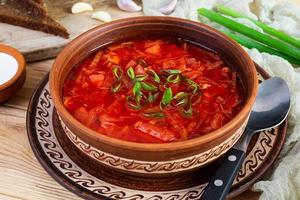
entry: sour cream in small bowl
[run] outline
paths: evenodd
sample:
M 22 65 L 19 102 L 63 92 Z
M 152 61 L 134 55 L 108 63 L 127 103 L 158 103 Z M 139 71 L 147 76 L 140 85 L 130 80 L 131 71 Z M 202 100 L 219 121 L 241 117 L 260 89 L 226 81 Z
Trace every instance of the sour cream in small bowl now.
M 17 90 L 21 88 L 26 79 L 25 60 L 22 54 L 17 50 L 11 47 L 4 45 L 0 44 L 0 104 L 10 98 L 13 94 L 15 94 Z

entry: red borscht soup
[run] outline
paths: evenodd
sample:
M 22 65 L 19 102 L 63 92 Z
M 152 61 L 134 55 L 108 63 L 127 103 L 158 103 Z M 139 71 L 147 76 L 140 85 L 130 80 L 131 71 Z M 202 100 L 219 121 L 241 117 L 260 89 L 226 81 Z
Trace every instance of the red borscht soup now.
M 68 111 L 78 120 L 86 126 L 102 134 L 124 140 L 142 143 L 165 143 L 185 140 L 197 137 L 220 128 L 231 119 L 240 111 L 243 104 L 242 86 L 238 80 L 236 72 L 224 63 L 219 55 L 200 47 L 181 40 L 137 40 L 116 44 L 112 44 L 98 51 L 73 68 L 63 84 L 63 102 Z

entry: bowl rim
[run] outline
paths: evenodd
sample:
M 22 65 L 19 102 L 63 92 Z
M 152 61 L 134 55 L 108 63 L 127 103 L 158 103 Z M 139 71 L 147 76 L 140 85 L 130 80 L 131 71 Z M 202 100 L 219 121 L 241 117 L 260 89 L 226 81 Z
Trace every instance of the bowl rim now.
M 49 77 L 50 91 L 55 107 L 63 121 L 68 122 L 74 126 L 87 137 L 93 140 L 100 141 L 102 142 L 118 148 L 122 148 L 139 151 L 157 152 L 170 151 L 190 148 L 199 145 L 207 143 L 219 138 L 231 129 L 237 126 L 239 122 L 246 118 L 250 112 L 251 108 L 255 101 L 258 88 L 258 79 L 254 63 L 244 49 L 236 42 L 221 32 L 202 23 L 185 19 L 175 17 L 141 16 L 139 17 L 133 17 L 121 19 L 100 25 L 85 32 L 74 39 L 60 52 L 52 66 Z M 94 31 L 95 33 L 98 29 L 102 29 L 111 25 L 120 24 L 130 21 L 141 22 L 145 22 L 145 20 L 150 23 L 152 20 L 161 21 L 170 21 L 184 23 L 188 25 L 200 26 L 201 27 L 215 33 L 219 37 L 226 39 L 239 49 L 239 52 L 243 55 L 243 59 L 250 65 L 254 75 L 253 79 L 254 83 L 252 88 L 252 92 L 246 100 L 242 108 L 238 114 L 223 126 L 213 131 L 195 138 L 186 140 L 167 143 L 140 143 L 122 140 L 105 135 L 87 127 L 80 122 L 75 117 L 74 118 L 64 106 L 62 102 L 59 90 L 54 88 L 55 84 L 54 82 L 55 78 L 54 74 L 57 68 L 61 67 L 64 60 L 65 52 L 71 51 L 80 42 L 84 42 L 85 38 L 89 38 Z
M 10 46 L 2 44 L 0 44 L 0 52 L 6 54 L 10 55 L 10 56 L 14 57 L 17 62 L 18 66 L 16 73 L 7 81 L 1 85 L 0 86 L 0 91 L 3 91 L 7 89 L 17 82 L 22 75 L 25 69 L 25 59 L 23 55 L 16 49 Z

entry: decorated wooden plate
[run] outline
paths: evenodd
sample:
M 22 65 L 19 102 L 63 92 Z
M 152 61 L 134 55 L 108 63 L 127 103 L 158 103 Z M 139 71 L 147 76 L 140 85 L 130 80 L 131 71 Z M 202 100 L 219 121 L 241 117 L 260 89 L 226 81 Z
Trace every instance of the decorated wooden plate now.
M 201 195 L 216 167 L 221 160 L 219 160 L 197 171 L 181 175 L 162 178 L 145 178 L 130 176 L 120 172 L 112 171 L 108 168 L 100 165 L 93 159 L 80 152 L 65 134 L 55 109 L 49 92 L 48 75 L 35 91 L 30 101 L 27 116 L 27 132 L 31 146 L 37 158 L 45 169 L 52 177 L 66 188 L 84 198 L 91 199 L 147 200 L 177 200 L 198 199 Z M 231 198 L 236 196 L 251 187 L 270 167 L 280 152 L 286 136 L 287 121 L 284 121 L 280 126 L 258 133 L 252 139 L 247 154 L 246 158 L 235 180 L 229 196 Z M 259 76 L 261 81 L 269 77 L 262 69 L 258 67 Z M 117 160 L 111 160 L 110 163 L 117 163 Z

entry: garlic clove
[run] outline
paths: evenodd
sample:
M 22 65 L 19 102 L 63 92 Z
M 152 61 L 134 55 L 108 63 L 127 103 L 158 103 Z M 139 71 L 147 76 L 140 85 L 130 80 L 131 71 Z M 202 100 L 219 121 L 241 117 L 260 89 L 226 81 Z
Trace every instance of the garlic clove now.
M 120 9 L 125 11 L 132 12 L 136 12 L 141 11 L 142 7 L 137 5 L 133 0 L 117 0 L 117 4 Z
M 167 15 L 174 11 L 175 8 L 177 3 L 177 0 L 172 0 L 167 4 L 158 9 L 158 11 L 162 13 L 163 14 Z
M 96 11 L 98 12 L 94 12 L 91 16 L 91 18 L 99 20 L 104 22 L 108 22 L 112 21 L 111 15 L 107 12 L 103 11 Z
M 72 6 L 71 11 L 74 14 L 80 13 L 88 11 L 92 11 L 93 9 L 93 8 L 90 4 L 83 2 L 80 2 L 76 3 Z

